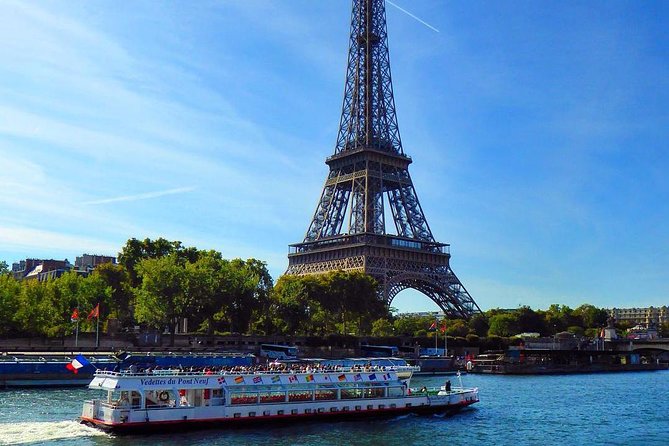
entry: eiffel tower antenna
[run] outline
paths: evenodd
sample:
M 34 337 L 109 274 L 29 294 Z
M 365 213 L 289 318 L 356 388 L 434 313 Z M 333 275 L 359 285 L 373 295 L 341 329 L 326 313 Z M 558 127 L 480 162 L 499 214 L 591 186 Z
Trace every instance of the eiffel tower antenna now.
M 323 273 L 335 270 L 362 271 L 374 277 L 380 283 L 379 294 L 388 306 L 399 292 L 409 288 L 417 290 L 429 297 L 448 315 L 467 319 L 481 310 L 451 269 L 449 245 L 436 242 L 422 210 L 408 170 L 411 158 L 404 154 L 397 121 L 391 76 L 384 0 L 353 0 L 347 72 L 341 118 L 334 154 L 325 160 L 330 170 L 314 215 L 302 243 L 290 245 L 288 274 L 299 275 Z M 387 227 L 386 216 L 393 224 Z

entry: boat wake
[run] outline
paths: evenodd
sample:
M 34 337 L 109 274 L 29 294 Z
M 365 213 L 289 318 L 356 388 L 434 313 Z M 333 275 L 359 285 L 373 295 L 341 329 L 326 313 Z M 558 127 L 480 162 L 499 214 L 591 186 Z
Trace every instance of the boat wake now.
M 15 423 L 0 424 L 0 445 L 13 445 L 30 443 L 35 444 L 40 444 L 61 439 L 83 437 L 108 436 L 105 432 L 83 425 L 76 421 L 59 421 L 57 422 L 37 422 Z

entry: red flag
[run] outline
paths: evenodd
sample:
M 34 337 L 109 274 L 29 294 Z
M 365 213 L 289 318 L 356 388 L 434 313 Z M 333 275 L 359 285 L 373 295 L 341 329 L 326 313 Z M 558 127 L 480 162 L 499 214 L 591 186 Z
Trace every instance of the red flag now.
M 99 302 L 91 311 L 88 316 L 88 318 L 89 320 L 93 318 L 99 318 Z
M 79 317 L 78 309 L 76 308 L 75 308 L 72 313 L 71 318 L 71 322 L 75 322 L 78 321 Z
M 440 331 L 443 333 L 445 333 L 446 329 L 446 323 L 444 322 L 440 328 Z
M 436 329 L 437 323 L 435 320 L 430 326 L 429 329 L 431 330 Z

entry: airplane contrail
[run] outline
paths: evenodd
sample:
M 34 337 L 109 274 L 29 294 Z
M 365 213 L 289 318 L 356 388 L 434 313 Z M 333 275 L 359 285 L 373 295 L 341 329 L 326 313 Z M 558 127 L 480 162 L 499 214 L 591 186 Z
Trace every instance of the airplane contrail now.
M 84 205 L 96 205 L 117 202 L 121 202 L 134 201 L 155 198 L 163 196 L 189 192 L 195 190 L 195 187 L 181 187 L 183 188 L 167 189 L 169 190 L 150 192 L 133 195 L 129 195 L 90 201 L 82 203 Z
M 389 0 L 385 0 L 387 3 L 393 6 L 411 17 L 436 32 L 439 33 L 440 31 L 436 28 L 424 21 L 408 11 L 402 8 L 396 4 Z

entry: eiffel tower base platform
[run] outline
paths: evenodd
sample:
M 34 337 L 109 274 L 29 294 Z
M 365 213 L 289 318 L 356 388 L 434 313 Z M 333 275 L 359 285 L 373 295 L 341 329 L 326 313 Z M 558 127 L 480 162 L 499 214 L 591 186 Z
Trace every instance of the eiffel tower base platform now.
M 308 242 L 291 245 L 289 256 L 289 264 L 286 274 L 295 275 L 320 274 L 336 270 L 349 271 L 362 271 L 374 277 L 378 281 L 380 297 L 388 307 L 399 291 L 409 288 L 419 291 L 435 302 L 448 317 L 469 319 L 472 315 L 480 312 L 479 308 L 451 269 L 449 263 L 450 257 L 449 246 L 441 243 L 418 241 L 395 236 L 371 234 L 355 234 L 338 236 L 313 242 Z

